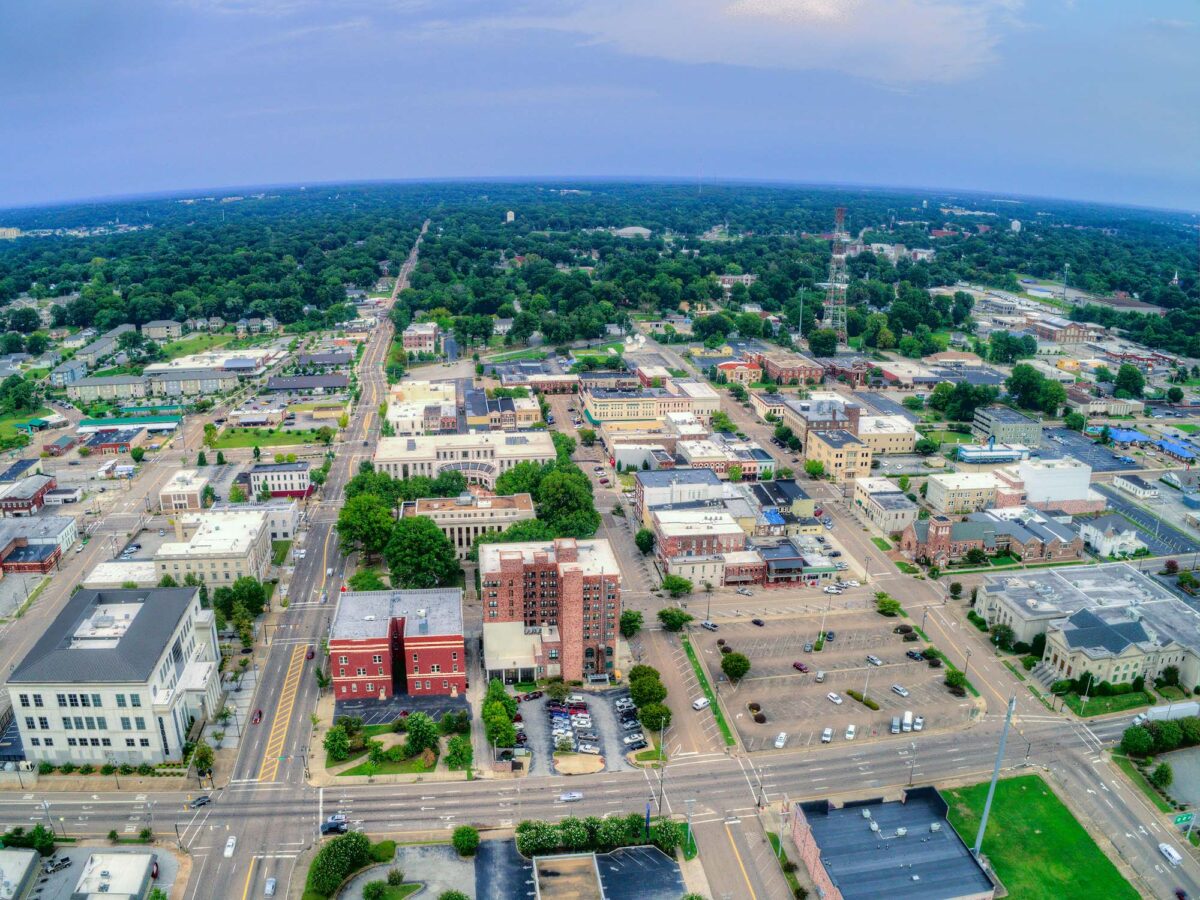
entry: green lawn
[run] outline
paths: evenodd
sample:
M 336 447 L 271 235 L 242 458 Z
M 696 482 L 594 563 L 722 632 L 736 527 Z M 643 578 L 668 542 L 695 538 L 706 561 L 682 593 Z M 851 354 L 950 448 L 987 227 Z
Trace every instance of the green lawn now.
M 1112 757 L 1113 761 L 1125 774 L 1143 793 L 1160 812 L 1169 813 L 1173 811 L 1172 807 L 1146 779 L 1134 763 L 1126 756 L 1114 753 Z
M 419 756 L 412 759 L 398 762 L 384 761 L 373 774 L 369 769 L 369 762 L 365 762 L 348 770 L 338 773 L 339 776 L 359 776 L 371 774 L 379 775 L 398 774 L 420 774 L 431 771 L 436 767 L 436 760 L 433 767 L 427 769 Z
M 895 564 L 900 571 L 906 574 L 914 575 L 919 573 L 919 569 L 915 566 L 909 563 L 902 561 L 895 561 Z
M 776 858 L 782 867 L 788 860 L 786 849 L 781 852 L 779 835 L 773 832 L 768 832 L 767 835 Z M 800 885 L 795 872 L 789 872 L 784 869 L 783 872 L 785 879 L 788 883 L 789 887 L 795 896 Z
M 891 544 L 886 539 L 879 537 L 872 537 L 871 540 L 881 551 L 887 552 L 892 549 Z
M 681 636 L 681 640 L 700 684 L 703 692 L 710 702 L 710 708 L 722 733 L 727 746 L 736 746 L 736 741 L 729 726 L 724 717 L 714 692 L 708 681 L 707 675 L 696 654 L 687 636 Z
M 661 748 L 658 743 L 657 737 L 652 733 L 647 735 L 651 747 L 636 753 L 635 758 L 638 762 L 646 762 L 665 761 L 668 755 L 665 749 Z
M 1173 427 L 1187 434 L 1193 434 L 1200 430 L 1200 426 L 1187 423 L 1176 423 Z
M 540 360 L 544 359 L 549 355 L 546 351 L 535 348 L 526 348 L 526 349 L 505 353 L 490 357 L 485 361 L 490 362 L 502 362 L 524 360 Z
M 383 895 L 383 900 L 400 900 L 411 895 L 419 890 L 423 887 L 423 883 L 409 883 L 398 886 L 388 885 Z
M 316 429 L 287 431 L 280 429 L 252 428 L 231 427 L 222 431 L 218 437 L 213 449 L 228 449 L 237 448 L 287 446 L 318 442 Z
M 1039 776 L 1030 775 L 1003 780 L 998 783 L 982 848 L 1011 897 L 1021 900 L 1066 900 L 1101 897 L 1107 900 L 1137 899 L 1139 895 Z M 983 783 L 942 793 L 949 805 L 949 820 L 968 845 L 973 844 L 989 784 Z
M 973 437 L 970 435 L 952 431 L 940 430 L 931 430 L 926 432 L 922 432 L 922 436 L 950 444 L 968 444 L 973 442 Z
M 1089 696 L 1085 707 L 1080 696 L 1076 694 L 1069 694 L 1064 697 L 1065 704 L 1080 717 L 1088 717 L 1125 711 L 1151 705 L 1155 701 L 1147 692 L 1132 692 L 1127 694 L 1104 697 L 1095 697 Z
M 193 334 L 179 340 L 164 345 L 163 351 L 168 360 L 205 351 L 224 346 L 234 340 L 235 334 L 230 332 L 213 334 L 205 333 Z
M 11 438 L 17 434 L 15 424 L 27 422 L 33 418 L 43 417 L 52 414 L 53 410 L 46 407 L 42 407 L 34 411 L 17 413 L 0 417 L 0 440 Z
M 272 542 L 272 560 L 275 565 L 282 565 L 291 546 L 291 540 L 276 540 Z

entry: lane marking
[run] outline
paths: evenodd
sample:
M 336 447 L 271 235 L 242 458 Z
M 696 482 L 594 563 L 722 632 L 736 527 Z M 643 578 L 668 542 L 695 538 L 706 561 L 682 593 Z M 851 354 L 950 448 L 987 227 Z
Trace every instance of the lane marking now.
M 293 650 L 267 743 L 264 748 L 263 760 L 258 776 L 258 782 L 273 782 L 277 777 L 279 765 L 279 757 L 282 752 L 290 726 L 290 716 L 294 706 L 304 668 L 306 645 L 297 645 Z
M 732 849 L 747 886 L 751 900 L 757 900 L 757 898 L 741 856 L 736 846 L 728 821 L 725 822 L 725 829 Z
M 251 856 L 250 861 L 250 867 L 248 871 L 243 891 L 242 900 L 247 900 L 256 863 L 256 857 Z

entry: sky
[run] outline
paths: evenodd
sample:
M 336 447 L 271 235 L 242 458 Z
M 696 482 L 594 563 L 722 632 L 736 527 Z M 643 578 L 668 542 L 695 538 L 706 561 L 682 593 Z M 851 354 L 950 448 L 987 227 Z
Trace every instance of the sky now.
M 584 176 L 770 180 L 958 189 L 1200 210 L 1200 6 L 1192 0 L 1036 0 L 267 0 L 10 0 L 0 18 L 0 207 L 223 186 L 390 179 Z

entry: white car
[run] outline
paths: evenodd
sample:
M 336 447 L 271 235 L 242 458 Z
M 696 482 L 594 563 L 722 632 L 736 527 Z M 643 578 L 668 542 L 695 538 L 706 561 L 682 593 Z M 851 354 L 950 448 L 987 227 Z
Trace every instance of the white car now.
M 859 581 L 852 579 L 844 583 L 850 587 L 856 587 L 860 586 Z
M 562 794 L 558 798 L 560 802 L 576 802 L 583 799 L 583 794 L 580 792 L 576 792 L 566 792 Z
M 925 721 L 923 716 L 918 716 L 914 719 L 913 726 L 913 731 L 920 731 L 923 729 L 924 721 Z
M 854 740 L 856 736 L 856 724 L 850 724 L 847 728 L 844 736 L 846 740 Z
M 902 697 L 907 698 L 910 694 L 909 690 L 898 684 L 893 684 L 890 689 L 898 695 Z
M 788 736 L 786 732 L 781 732 L 775 740 L 774 745 L 775 749 L 783 749 L 786 744 Z
M 627 745 L 646 740 L 645 737 L 640 731 L 626 736 L 623 739 L 623 743 Z
M 236 836 L 232 836 L 227 839 L 223 854 L 225 858 L 229 858 L 233 857 L 236 846 L 237 840 Z
M 697 711 L 706 708 L 710 705 L 710 701 L 706 698 L 702 697 L 692 702 L 692 708 Z
M 822 731 L 821 742 L 824 743 L 831 743 L 833 736 L 833 730 L 831 727 L 827 727 Z
M 570 703 L 585 703 L 586 699 L 583 695 L 579 694 L 572 694 L 566 699 Z
M 833 703 L 839 705 L 843 704 L 843 699 L 840 695 L 835 692 L 829 692 L 826 697 Z
M 823 589 L 823 593 L 834 595 L 841 594 L 842 592 L 840 589 L 834 586 L 828 586 Z
M 592 755 L 600 755 L 600 749 L 596 744 L 580 743 L 577 751 L 580 753 Z

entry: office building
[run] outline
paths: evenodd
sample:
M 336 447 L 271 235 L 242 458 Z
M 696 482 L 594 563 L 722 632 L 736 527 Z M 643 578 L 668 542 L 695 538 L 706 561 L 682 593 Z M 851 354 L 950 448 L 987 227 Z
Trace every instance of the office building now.
M 531 495 L 527 493 L 481 498 L 467 492 L 455 498 L 425 498 L 403 503 L 401 517 L 423 516 L 433 520 L 454 546 L 459 559 L 466 559 L 478 537 L 487 533 L 500 531 L 517 522 L 535 519 L 536 513 Z
M 675 510 L 660 509 L 651 511 L 650 516 L 655 537 L 655 553 L 669 569 L 671 560 L 676 557 L 702 557 L 743 550 L 746 543 L 746 532 L 729 513 L 717 510 L 698 509 Z
M 996 406 L 976 408 L 971 432 L 981 444 L 992 440 L 996 443 L 1011 444 L 1018 444 L 1033 448 L 1041 447 L 1042 440 L 1042 428 L 1040 420 L 1035 419 L 1007 407 Z
M 455 588 L 340 593 L 329 637 L 329 668 L 336 700 L 369 699 L 386 700 L 396 695 L 457 697 L 465 694 L 468 682 L 462 615 L 462 591 Z
M 871 449 L 873 456 L 913 453 L 919 436 L 913 424 L 902 415 L 873 415 L 860 417 L 856 436 Z
M 995 505 L 998 481 L 994 474 L 983 472 L 973 473 L 960 472 L 934 474 L 927 477 L 926 501 L 935 512 L 943 514 L 958 514 L 986 509 Z
M 557 458 L 552 439 L 547 432 L 534 430 L 517 434 L 499 432 L 380 438 L 373 459 L 375 469 L 401 479 L 419 475 L 435 478 L 445 471 L 460 471 L 470 483 L 480 483 L 491 489 L 499 475 L 521 462 L 550 463 Z
M 722 482 L 713 470 L 677 468 L 657 471 L 640 471 L 635 474 L 634 508 L 637 519 L 649 528 L 649 512 L 654 506 L 716 500 L 723 496 Z
M 872 452 L 870 447 L 848 431 L 842 430 L 809 431 L 804 449 L 806 461 L 814 460 L 822 464 L 824 475 L 839 483 L 857 478 L 869 476 L 871 470 Z
M 180 511 L 198 511 L 203 509 L 204 490 L 209 484 L 209 479 L 197 469 L 183 469 L 176 472 L 159 491 L 159 509 L 165 514 Z
M 296 497 L 303 498 L 309 496 L 315 488 L 311 480 L 310 463 L 305 461 L 279 463 L 257 463 L 248 472 L 252 497 L 260 498 L 269 493 L 271 497 Z
M 271 562 L 271 541 L 266 514 L 260 510 L 244 509 L 235 509 L 178 514 L 174 520 L 175 540 L 164 542 L 153 557 L 160 576 L 170 575 L 177 583 L 181 583 L 192 572 L 211 586 L 229 584 L 246 575 L 262 582 Z
M 854 483 L 853 506 L 856 512 L 884 533 L 889 535 L 900 533 L 917 520 L 919 511 L 917 505 L 906 496 L 895 481 L 885 478 L 867 477 L 856 479 Z
M 424 322 L 420 323 L 412 323 L 403 330 L 402 341 L 405 351 L 411 353 L 436 353 L 438 349 L 439 327 L 435 322 Z
M 481 579 L 486 658 L 488 627 L 492 623 L 521 622 L 528 629 L 557 628 L 561 646 L 547 648 L 547 657 L 559 665 L 562 677 L 569 681 L 612 674 L 616 653 L 617 627 L 621 611 L 620 571 L 608 541 L 563 539 L 546 542 L 482 545 L 479 554 L 479 571 Z
M 156 854 L 148 851 L 127 852 L 99 852 L 90 854 L 81 870 L 70 900 L 145 900 L 150 894 L 156 874 Z
M 213 717 L 222 706 L 219 667 L 220 657 L 213 611 L 201 608 L 198 588 L 176 588 L 97 591 L 85 588 L 73 594 L 33 647 L 10 673 L 6 684 L 27 759 L 57 764 L 155 763 L 180 759 L 191 722 Z

